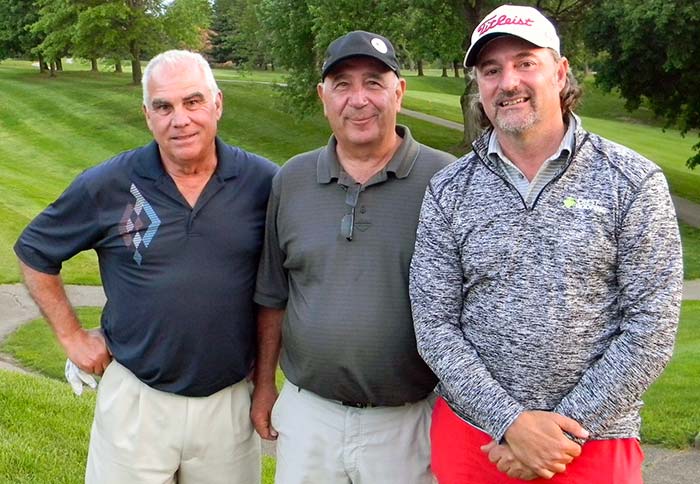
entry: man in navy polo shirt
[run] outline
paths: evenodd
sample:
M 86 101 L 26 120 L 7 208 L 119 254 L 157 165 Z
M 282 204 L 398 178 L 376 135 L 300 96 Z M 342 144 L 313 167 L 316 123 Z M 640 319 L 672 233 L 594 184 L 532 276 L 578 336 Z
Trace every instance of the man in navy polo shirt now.
M 152 59 L 143 75 L 143 109 L 154 143 L 119 155 L 80 174 L 65 192 L 27 226 L 15 246 L 27 287 L 70 359 L 84 371 L 103 375 L 98 392 L 86 473 L 86 483 L 219 482 L 248 484 L 260 481 L 260 443 L 249 420 L 250 388 L 246 379 L 254 359 L 255 331 L 253 292 L 263 237 L 266 204 L 276 167 L 270 161 L 226 144 L 216 137 L 223 99 L 208 65 L 200 55 L 184 51 L 167 51 Z M 96 250 L 107 301 L 98 332 L 83 329 L 66 297 L 60 277 L 61 264 L 83 250 Z

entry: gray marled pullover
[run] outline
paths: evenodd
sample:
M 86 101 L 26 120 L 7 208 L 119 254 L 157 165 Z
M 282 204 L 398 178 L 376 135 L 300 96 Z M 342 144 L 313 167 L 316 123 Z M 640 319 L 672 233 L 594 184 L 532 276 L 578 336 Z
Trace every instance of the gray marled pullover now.
M 577 128 L 574 153 L 560 175 L 546 185 L 530 210 L 517 192 L 486 157 L 488 132 L 474 143 L 474 151 L 436 174 L 426 190 L 411 269 L 410 292 L 419 352 L 441 381 L 438 390 L 457 414 L 500 441 L 509 426 L 523 410 L 550 410 L 577 420 L 596 439 L 639 437 L 641 395 L 661 372 L 671 356 L 678 319 L 682 287 L 681 244 L 674 210 L 663 173 L 655 164 L 629 149 Z

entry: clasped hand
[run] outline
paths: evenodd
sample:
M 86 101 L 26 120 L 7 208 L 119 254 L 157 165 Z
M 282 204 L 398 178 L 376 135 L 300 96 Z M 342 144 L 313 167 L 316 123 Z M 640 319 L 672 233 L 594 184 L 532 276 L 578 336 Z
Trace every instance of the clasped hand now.
M 540 411 L 524 411 L 511 425 L 505 433 L 505 443 L 499 444 L 494 441 L 482 447 L 482 451 L 488 454 L 489 460 L 497 466 L 498 470 L 514 478 L 529 480 L 539 477 L 549 479 L 558 473 L 564 472 L 566 468 L 581 452 L 581 446 L 567 437 L 564 432 L 585 440 L 590 435 L 575 420 L 552 412 Z

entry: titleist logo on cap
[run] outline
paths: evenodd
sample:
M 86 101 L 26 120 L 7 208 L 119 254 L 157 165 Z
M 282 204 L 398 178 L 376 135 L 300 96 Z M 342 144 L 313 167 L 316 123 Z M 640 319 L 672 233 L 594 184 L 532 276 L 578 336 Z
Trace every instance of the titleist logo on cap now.
M 477 28 L 480 36 L 483 35 L 497 26 L 508 25 L 515 25 L 532 26 L 534 22 L 534 19 L 528 18 L 526 19 L 518 16 L 510 17 L 506 15 L 501 15 L 498 17 L 495 15 L 484 20 Z

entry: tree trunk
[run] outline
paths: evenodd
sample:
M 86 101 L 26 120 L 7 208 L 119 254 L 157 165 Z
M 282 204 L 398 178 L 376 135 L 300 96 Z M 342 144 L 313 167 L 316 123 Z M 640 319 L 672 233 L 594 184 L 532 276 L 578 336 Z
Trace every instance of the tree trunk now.
M 417 75 L 420 77 L 424 76 L 423 63 L 422 59 L 419 59 L 417 62 Z
M 474 81 L 465 68 L 465 89 L 463 93 L 460 97 L 460 101 L 463 117 L 463 147 L 470 147 L 472 142 L 481 131 L 480 126 L 474 126 L 474 119 L 471 114 L 470 101 L 471 94 L 476 92 L 476 86 Z M 473 30 L 477 26 L 476 22 L 486 14 L 486 6 L 484 0 L 474 0 L 471 2 L 462 2 L 462 12 L 466 21 L 465 37 L 463 43 L 465 52 L 471 42 L 470 35 Z
M 460 71 L 460 63 L 457 61 L 453 61 L 453 65 L 454 75 L 455 78 L 460 78 L 459 69 Z
M 48 70 L 48 66 L 46 62 L 43 58 L 44 57 L 40 55 L 39 58 L 39 63 L 40 73 L 43 73 L 47 71 Z
M 131 60 L 132 72 L 132 82 L 137 85 L 141 83 L 142 71 L 140 61 L 140 50 L 136 42 L 137 41 L 132 41 L 130 45 Z
M 98 67 L 97 60 L 96 58 L 92 58 L 91 61 L 91 71 L 94 72 L 98 72 Z
M 55 61 L 49 63 L 50 75 L 50 77 L 56 77 L 56 72 L 55 74 L 56 66 L 56 65 Z
M 132 82 L 136 85 L 140 84 L 142 76 L 142 73 L 140 61 L 138 58 L 134 59 L 132 58 L 131 62 L 132 70 Z
M 442 72 L 441 77 L 448 77 L 447 71 L 447 67 L 443 64 L 442 67 Z
M 64 71 L 63 70 L 61 57 L 56 60 L 56 70 L 60 72 Z
M 121 64 L 121 59 L 115 59 L 115 72 L 120 73 L 124 72 L 123 71 L 122 62 Z

